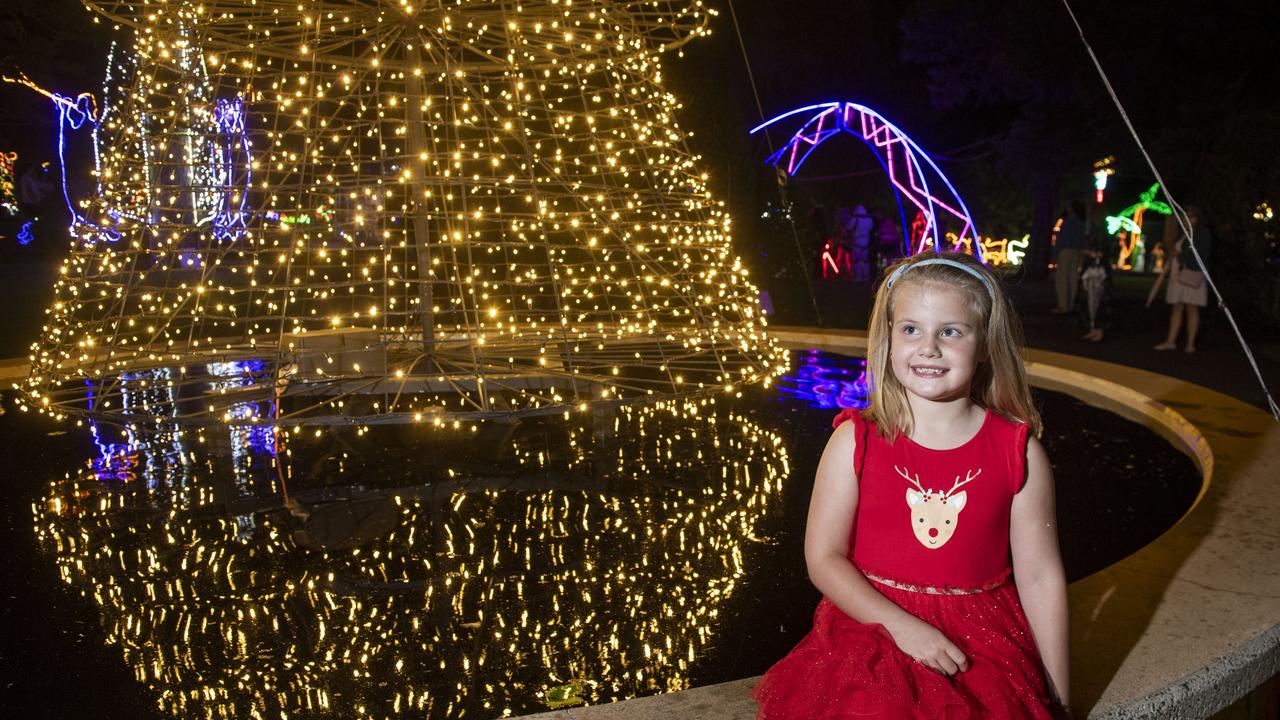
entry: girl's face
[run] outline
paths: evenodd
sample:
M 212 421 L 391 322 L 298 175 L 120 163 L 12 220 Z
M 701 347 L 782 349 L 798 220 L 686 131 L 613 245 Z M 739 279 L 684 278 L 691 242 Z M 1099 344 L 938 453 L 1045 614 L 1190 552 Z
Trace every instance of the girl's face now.
M 893 374 L 911 397 L 932 402 L 945 402 L 968 397 L 972 381 L 981 360 L 982 335 L 985 331 L 977 314 L 968 306 L 966 294 L 959 289 L 940 283 L 913 283 L 900 288 L 895 295 L 890 341 L 890 362 Z

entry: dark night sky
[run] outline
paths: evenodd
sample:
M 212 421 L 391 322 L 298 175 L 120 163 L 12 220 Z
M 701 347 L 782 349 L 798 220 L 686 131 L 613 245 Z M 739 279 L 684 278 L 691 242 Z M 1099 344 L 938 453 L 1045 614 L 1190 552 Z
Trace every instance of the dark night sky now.
M 954 3 L 896 3 L 819 0 L 737 0 L 736 8 L 764 110 L 768 115 L 803 104 L 835 99 L 853 100 L 872 106 L 902 126 L 924 147 L 936 153 L 984 139 L 1007 128 L 1011 107 L 971 102 L 941 113 L 931 107 L 928 74 L 922 65 L 902 61 L 902 20 L 921 5 L 958 5 Z M 1118 86 L 1125 91 L 1136 77 L 1142 85 L 1165 85 L 1164 97 L 1177 95 L 1173 88 L 1216 82 L 1239 70 L 1231 46 L 1269 43 L 1274 24 L 1264 15 L 1268 2 L 1193 3 L 1141 2 L 1119 4 L 1076 1 L 1076 10 Z M 9 0 L 0 11 L 0 64 L 20 67 L 38 81 L 65 92 L 98 88 L 107 45 L 113 35 L 75 0 Z M 685 127 L 700 133 L 742 133 L 759 119 L 726 0 L 711 3 L 720 10 L 712 36 L 686 45 L 687 63 L 673 57 L 667 64 L 672 86 L 686 99 Z M 1096 86 L 1098 81 L 1060 3 L 1040 0 L 1039 26 L 1019 28 L 1014 34 L 1032 39 L 1046 65 L 1054 58 Z M 9 145 L 26 143 L 32 130 L 52 124 L 39 107 L 48 104 L 27 92 L 0 88 L 0 135 Z M 978 52 L 1000 52 L 999 43 L 1006 37 L 998 30 L 983 38 L 981 30 L 959 41 Z M 986 13 L 1026 3 L 977 2 L 959 4 Z M 1181 46 L 1189 42 L 1207 56 L 1186 67 Z M 716 108 L 699 107 L 714 100 Z
M 874 107 L 931 152 L 990 231 L 1011 234 L 1032 230 L 1036 188 L 1042 205 L 1089 193 L 1089 163 L 1108 154 L 1119 157 L 1118 194 L 1133 195 L 1152 181 L 1108 98 L 1060 2 L 1012 0 L 881 2 L 819 0 L 737 0 L 736 8 L 764 112 L 769 116 L 815 101 L 850 100 Z M 1138 129 L 1176 192 L 1201 204 L 1228 226 L 1260 200 L 1280 194 L 1280 172 L 1269 167 L 1280 152 L 1280 71 L 1269 50 L 1280 26 L 1273 1 L 1239 0 L 1216 2 L 1141 0 L 1124 3 L 1076 0 L 1072 4 Z M 752 224 L 766 202 L 777 199 L 771 171 L 764 167 L 765 140 L 745 135 L 760 119 L 726 0 L 714 0 L 713 36 L 687 44 L 683 56 L 666 60 L 667 85 L 686 103 L 679 122 L 694 134 L 689 145 L 703 156 L 715 193 L 729 202 L 748 261 L 764 230 Z M 103 60 L 113 33 L 74 0 L 10 0 L 0 7 L 0 67 L 18 66 L 49 87 L 69 92 L 100 87 Z M 795 191 L 800 202 L 844 203 L 884 191 L 871 154 L 853 141 L 817 153 L 805 172 L 814 175 L 865 173 L 846 180 L 804 184 Z M 48 102 L 28 91 L 0 85 L 0 147 L 18 149 L 26 159 L 54 157 L 55 119 Z
M 902 21 L 924 7 L 962 7 L 978 19 L 1022 14 L 1007 27 L 983 22 L 945 40 L 971 48 L 972 55 L 1007 54 L 1006 62 L 1051 66 L 1100 95 L 1102 89 L 1060 3 L 1046 0 L 1035 3 L 856 2 L 824 0 L 737 0 L 736 8 L 764 111 L 770 115 L 803 104 L 839 99 L 863 102 L 893 120 L 925 148 L 936 153 L 982 141 L 1007 130 L 1019 103 L 968 101 L 940 113 L 932 106 L 927 68 L 902 60 Z M 1075 0 L 1076 11 L 1141 130 L 1158 127 L 1169 114 L 1150 102 L 1177 103 L 1183 92 L 1200 93 L 1203 87 L 1243 82 L 1257 88 L 1258 96 L 1273 96 L 1277 74 L 1264 50 L 1279 27 L 1267 2 L 1157 2 L 1109 3 Z M 75 0 L 9 0 L 0 11 L 0 67 L 18 66 L 46 86 L 68 92 L 99 87 L 105 50 L 113 34 Z M 683 126 L 704 137 L 713 134 L 743 135 L 759 119 L 726 0 L 717 0 L 713 36 L 686 45 L 686 62 L 672 57 L 667 64 L 671 85 L 687 102 Z M 47 102 L 26 91 L 0 87 L 0 142 L 38 154 L 53 125 Z M 1109 127 L 1119 120 L 1113 108 L 1098 106 L 1107 115 L 1088 119 Z M 694 146 L 711 156 L 724 142 L 695 140 Z M 1260 74 L 1249 64 L 1266 63 L 1269 71 Z M 1008 9 L 1036 5 L 1036 13 Z

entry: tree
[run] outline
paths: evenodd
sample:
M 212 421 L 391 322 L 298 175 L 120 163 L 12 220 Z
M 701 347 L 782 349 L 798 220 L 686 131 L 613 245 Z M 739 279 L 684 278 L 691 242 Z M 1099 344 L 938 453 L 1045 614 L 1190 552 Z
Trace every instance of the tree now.
M 1069 23 L 1056 5 L 998 0 L 960 4 L 930 0 L 918 3 L 903 22 L 903 59 L 927 66 L 931 98 L 936 108 L 945 113 L 982 108 L 1003 127 L 987 127 L 990 132 L 1005 130 L 992 140 L 997 150 L 1000 168 L 1027 189 L 1032 206 L 1031 245 L 1027 262 L 1032 273 L 1043 273 L 1047 266 L 1050 233 L 1064 185 L 1071 173 L 1080 173 L 1105 150 L 1095 119 L 1103 99 L 1087 73 L 1085 53 L 1066 30 Z

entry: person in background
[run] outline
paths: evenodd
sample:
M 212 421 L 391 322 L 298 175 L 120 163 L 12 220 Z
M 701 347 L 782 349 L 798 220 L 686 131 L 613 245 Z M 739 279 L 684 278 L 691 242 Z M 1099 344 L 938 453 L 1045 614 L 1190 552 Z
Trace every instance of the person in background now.
M 851 213 L 846 207 L 839 207 L 836 212 L 834 227 L 832 238 L 835 248 L 837 270 L 835 274 L 848 281 L 852 276 L 852 263 L 853 251 L 851 231 Z
M 1098 247 L 1089 247 L 1082 252 L 1083 261 L 1080 281 L 1085 295 L 1085 303 L 1081 313 L 1083 322 L 1088 329 L 1081 339 L 1093 342 L 1101 342 L 1110 319 L 1110 299 L 1111 269 L 1104 252 Z
M 1146 304 L 1150 306 L 1162 282 L 1166 284 L 1165 300 L 1171 307 L 1168 331 L 1165 340 L 1153 347 L 1160 352 L 1177 348 L 1176 342 L 1186 316 L 1186 340 L 1185 353 L 1195 353 L 1200 320 L 1200 308 L 1207 304 L 1207 283 L 1202 265 L 1197 261 L 1185 234 L 1176 244 L 1149 294 Z M 1209 262 L 1212 245 L 1212 235 L 1204 225 L 1201 211 L 1192 205 L 1186 208 L 1186 220 L 1190 226 L 1195 248 L 1203 262 Z
M 1073 200 L 1063 218 L 1054 246 L 1056 306 L 1052 313 L 1061 314 L 1069 313 L 1075 304 L 1080 268 L 1081 252 L 1085 245 L 1087 227 L 1084 218 L 1085 209 L 1083 203 L 1078 200 Z
M 869 282 L 871 278 L 870 249 L 870 239 L 874 225 L 874 220 L 863 205 L 856 205 L 850 220 L 849 226 L 852 243 L 852 256 L 855 282 Z
M 876 237 L 879 248 L 878 256 L 879 265 L 872 270 L 877 275 L 882 271 L 884 267 L 893 262 L 903 255 L 901 228 L 898 221 L 886 215 L 882 220 L 876 230 Z
M 869 234 L 868 251 L 869 274 L 873 277 L 878 275 L 883 265 L 880 257 L 881 251 L 878 232 L 886 217 L 878 212 L 872 212 L 872 228 Z

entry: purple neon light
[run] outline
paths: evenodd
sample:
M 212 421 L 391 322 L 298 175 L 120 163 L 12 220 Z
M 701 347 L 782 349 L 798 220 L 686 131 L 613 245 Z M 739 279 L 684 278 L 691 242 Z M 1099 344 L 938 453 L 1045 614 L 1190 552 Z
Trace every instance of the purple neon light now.
M 221 135 L 225 137 L 225 146 L 219 149 L 219 169 L 225 186 L 219 199 L 219 206 L 213 222 L 213 237 L 219 241 L 236 241 L 246 232 L 244 207 L 247 201 L 251 180 L 249 157 L 250 142 L 246 136 L 243 103 L 241 97 L 230 101 L 223 99 L 216 100 L 215 120 Z M 238 202 L 233 201 L 234 172 L 236 168 L 235 153 L 237 144 L 243 153 L 245 173 L 244 183 Z
M 797 351 L 794 355 L 793 369 L 786 375 L 777 379 L 775 386 L 781 396 L 805 402 L 810 408 L 854 408 L 859 409 L 867 407 L 870 392 L 865 359 L 837 355 L 818 350 Z
M 925 215 L 926 223 L 919 246 L 909 250 L 917 253 L 930 242 L 938 251 L 942 249 L 942 231 L 937 216 L 939 209 L 963 224 L 953 248 L 960 246 L 967 236 L 975 254 L 981 260 L 981 244 L 977 240 L 978 232 L 966 205 L 951 183 L 927 154 L 908 136 L 877 112 L 865 106 L 848 102 L 832 102 L 806 106 L 781 114 L 751 130 L 752 134 L 792 116 L 817 110 L 786 143 L 766 160 L 775 167 L 785 160 L 788 175 L 794 175 L 822 142 L 841 133 L 849 133 L 860 138 L 879 154 L 892 184 L 907 201 Z M 926 172 L 919 162 L 921 158 L 947 189 L 954 201 L 950 203 L 932 192 Z M 831 115 L 837 119 L 830 128 L 826 125 Z M 894 146 L 902 147 L 902 153 L 894 153 Z M 859 116 L 856 125 L 851 122 L 855 113 Z
M 77 212 L 69 194 L 65 156 L 65 137 L 67 129 L 78 130 L 87 123 L 91 126 L 95 137 L 94 142 L 96 155 L 96 141 L 97 119 L 95 115 L 95 104 L 92 96 L 86 93 L 79 95 L 74 101 L 55 93 L 51 96 L 59 112 L 58 149 L 62 191 L 71 219 L 69 230 L 73 233 L 79 232 L 95 241 L 102 239 L 114 243 L 120 240 L 120 233 L 112 228 L 99 226 L 89 222 Z

